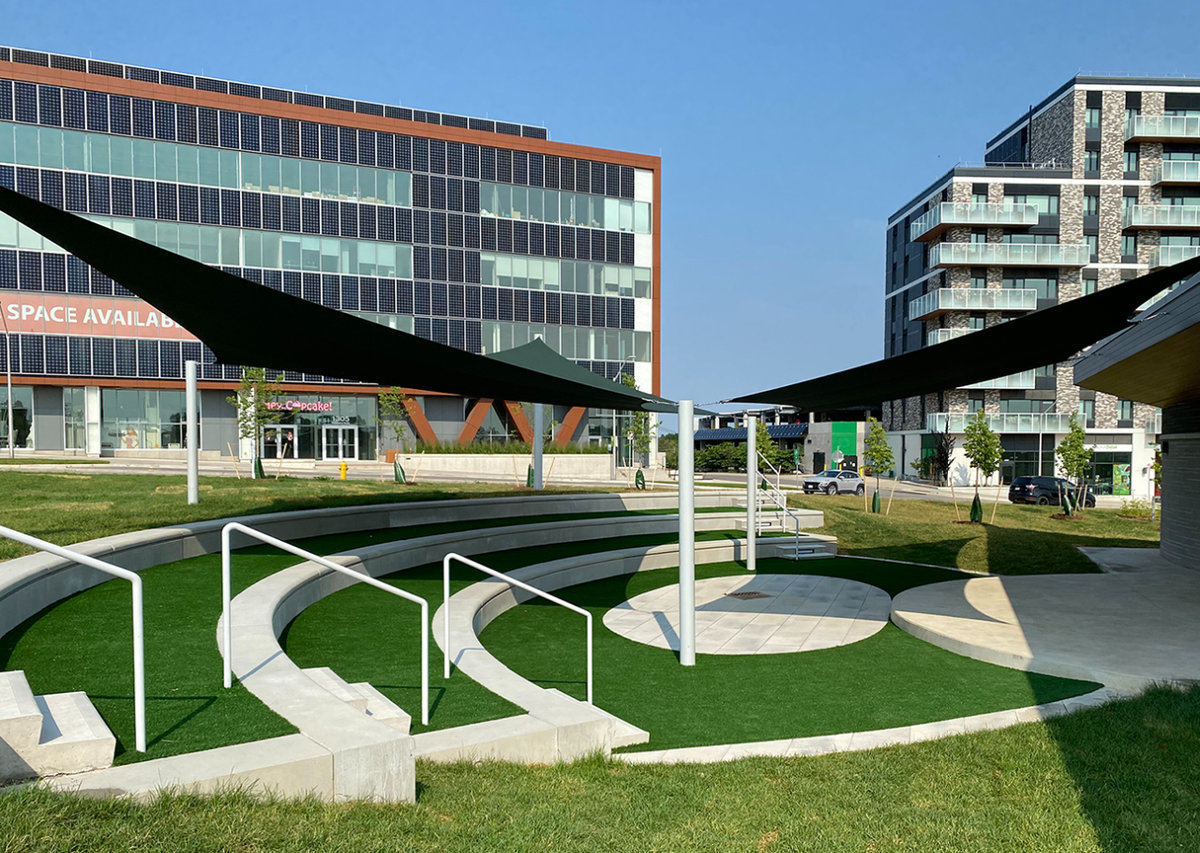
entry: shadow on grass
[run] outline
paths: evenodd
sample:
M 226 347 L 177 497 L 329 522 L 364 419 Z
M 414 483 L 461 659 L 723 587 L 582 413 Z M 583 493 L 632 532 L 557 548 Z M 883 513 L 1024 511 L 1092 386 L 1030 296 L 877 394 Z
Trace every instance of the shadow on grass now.
M 163 718 L 171 713 L 176 703 L 194 703 L 192 708 L 162 730 L 148 739 L 147 744 L 148 750 L 166 739 L 214 704 L 217 700 L 215 696 L 146 696 L 146 710 L 147 718 L 153 717 L 157 727 L 161 726 Z M 88 698 L 94 702 L 113 702 L 133 708 L 134 702 L 132 695 L 112 695 L 90 694 Z M 114 757 L 129 751 L 119 739 Z
M 1101 571 L 1092 561 L 1079 551 L 1078 547 L 1118 547 L 1133 548 L 1158 547 L 1158 543 L 1142 539 L 1086 534 L 1073 528 L 1074 522 L 1062 521 L 1061 531 L 1032 531 L 997 525 L 983 525 L 987 542 L 987 570 L 993 574 L 1018 575 L 1060 573 L 1093 573 Z
M 1080 808 L 1092 826 L 1102 849 L 1114 853 L 1133 850 L 1196 850 L 1200 827 L 1196 809 L 1196 791 L 1200 789 L 1200 687 L 1181 691 L 1163 687 L 1152 689 L 1135 699 L 1113 703 L 1097 709 L 1048 721 L 1046 726 L 1077 789 Z

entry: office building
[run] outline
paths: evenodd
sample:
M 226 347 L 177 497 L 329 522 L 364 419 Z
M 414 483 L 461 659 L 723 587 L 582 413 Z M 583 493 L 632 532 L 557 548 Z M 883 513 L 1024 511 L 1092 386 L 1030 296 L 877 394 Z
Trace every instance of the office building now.
M 474 353 L 491 353 L 542 338 L 560 354 L 612 380 L 631 373 L 642 390 L 659 391 L 659 159 L 551 141 L 545 128 L 13 48 L 0 48 L 0 184 L 154 244 L 292 295 Z M 181 452 L 184 361 L 201 361 L 201 450 L 224 454 L 239 448 L 234 407 L 226 400 L 236 389 L 242 366 L 217 364 L 201 341 L 97 271 L 7 217 L 0 217 L 0 303 L 6 326 L 0 368 L 10 356 L 14 380 L 14 440 L 20 450 L 105 454 Z M 265 437 L 265 456 L 372 459 L 382 449 L 376 388 L 334 377 L 286 371 L 287 365 L 261 365 L 284 369 L 279 422 Z M 420 393 L 420 365 L 414 365 L 407 424 L 413 442 L 531 439 L 530 420 L 519 401 L 475 400 Z M 556 408 L 557 441 L 607 441 L 610 413 Z M 337 340 L 313 340 L 313 347 L 338 347 Z M 0 447 L 8 441 L 1 417 Z

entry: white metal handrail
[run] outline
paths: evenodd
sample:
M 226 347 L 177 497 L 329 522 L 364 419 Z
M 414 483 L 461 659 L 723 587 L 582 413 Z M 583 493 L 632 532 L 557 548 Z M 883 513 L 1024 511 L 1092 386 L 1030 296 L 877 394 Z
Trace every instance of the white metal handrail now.
M 583 615 L 586 621 L 587 633 L 586 691 L 588 704 L 593 704 L 593 625 L 592 614 L 586 610 L 510 576 L 456 553 L 448 553 L 443 560 L 443 582 L 444 640 L 443 647 L 444 669 L 444 678 L 448 679 L 450 675 L 450 567 L 451 561 L 457 561 L 566 608 Z
M 222 528 L 222 582 L 224 649 L 224 687 L 231 687 L 232 679 L 231 577 L 230 533 L 235 530 L 253 538 L 379 589 L 418 604 L 421 609 L 421 674 L 422 696 L 421 720 L 423 725 L 429 725 L 429 692 L 428 659 L 429 622 L 428 605 L 425 599 L 385 583 L 364 573 L 353 570 L 238 522 L 230 522 Z
M 770 488 L 761 491 L 765 491 L 768 498 L 787 516 L 791 518 L 794 523 L 797 550 L 800 546 L 800 524 L 799 517 L 793 513 L 787 505 L 786 497 L 781 486 L 781 471 L 777 468 L 759 450 L 758 455 L 761 461 L 765 463 L 776 476 L 776 481 L 773 486 L 766 477 L 761 478 Z
M 123 579 L 130 580 L 132 587 L 132 612 L 136 751 L 146 752 L 144 667 L 144 639 L 142 581 L 137 573 L 5 527 L 0 526 L 0 536 L 4 537 Z

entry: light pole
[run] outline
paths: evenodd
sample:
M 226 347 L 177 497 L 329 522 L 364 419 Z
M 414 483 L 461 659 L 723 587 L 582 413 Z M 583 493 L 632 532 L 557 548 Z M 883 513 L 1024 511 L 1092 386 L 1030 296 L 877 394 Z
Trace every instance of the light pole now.
M 7 410 L 7 430 L 9 458 L 15 458 L 15 439 L 13 423 L 13 408 L 11 363 L 12 359 L 11 350 L 11 335 L 8 329 L 5 306 L 0 302 L 0 319 L 3 323 L 5 331 L 6 359 Z

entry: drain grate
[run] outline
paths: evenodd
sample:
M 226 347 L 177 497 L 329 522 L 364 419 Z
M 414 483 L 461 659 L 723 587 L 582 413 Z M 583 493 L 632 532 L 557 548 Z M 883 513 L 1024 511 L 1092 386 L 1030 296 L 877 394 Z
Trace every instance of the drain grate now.
M 741 600 L 752 600 L 757 599 L 770 598 L 771 596 L 762 592 L 752 591 L 741 591 L 739 592 L 734 592 L 726 593 L 725 596 Z

